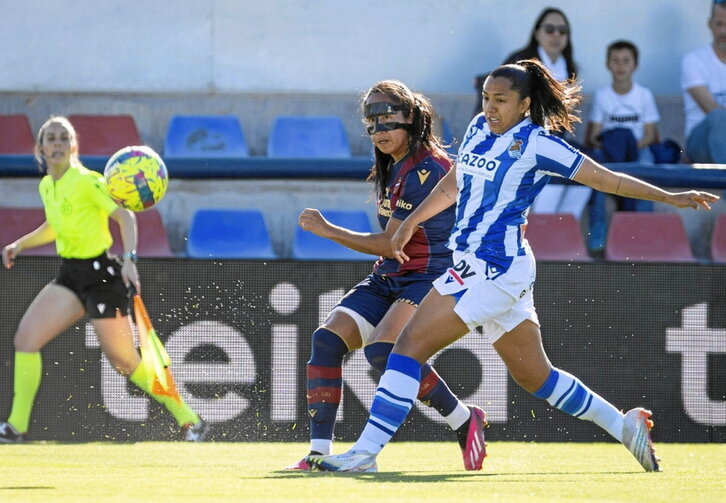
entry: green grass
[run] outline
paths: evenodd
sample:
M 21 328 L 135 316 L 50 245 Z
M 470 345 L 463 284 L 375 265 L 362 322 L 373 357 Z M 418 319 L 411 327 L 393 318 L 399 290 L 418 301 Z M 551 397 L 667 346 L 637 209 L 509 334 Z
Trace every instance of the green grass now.
M 658 450 L 665 472 L 646 473 L 620 444 L 517 443 L 501 441 L 491 445 L 482 472 L 465 472 L 454 443 L 392 443 L 379 457 L 379 474 L 345 474 L 286 472 L 280 468 L 300 458 L 306 451 L 306 444 L 272 443 L 220 443 L 198 444 L 145 442 L 134 444 L 91 443 L 87 444 L 61 444 L 45 443 L 0 446 L 0 502 L 156 502 L 233 502 L 238 501 L 403 503 L 408 501 L 458 503 L 473 499 L 484 502 L 634 502 L 643 503 L 691 501 L 696 502 L 724 501 L 726 490 L 726 447 L 722 444 L 659 444 Z M 349 446 L 341 443 L 336 446 L 340 452 Z

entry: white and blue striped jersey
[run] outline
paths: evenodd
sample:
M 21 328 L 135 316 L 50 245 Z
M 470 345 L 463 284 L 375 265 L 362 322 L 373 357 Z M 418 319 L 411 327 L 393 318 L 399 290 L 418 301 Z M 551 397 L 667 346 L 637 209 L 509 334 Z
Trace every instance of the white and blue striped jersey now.
M 553 175 L 573 179 L 585 158 L 579 151 L 526 118 L 503 134 L 498 135 L 491 132 L 482 113 L 474 118 L 468 128 L 458 154 L 456 164 L 458 192 L 455 223 L 448 245 L 451 250 L 472 253 L 478 258 L 507 270 L 514 256 L 524 255 L 531 252 L 522 234 L 528 211 L 536 197 Z

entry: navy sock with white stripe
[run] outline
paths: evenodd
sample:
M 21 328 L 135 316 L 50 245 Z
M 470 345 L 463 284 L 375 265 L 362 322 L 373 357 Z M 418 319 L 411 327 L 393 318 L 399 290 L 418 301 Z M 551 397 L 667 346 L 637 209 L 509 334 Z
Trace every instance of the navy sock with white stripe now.
M 371 406 L 369 419 L 360 437 L 351 450 L 363 450 L 376 455 L 392 437 L 404 421 L 408 414 L 419 391 L 420 383 L 421 365 L 414 359 L 400 354 L 392 353 L 389 358 L 386 370 L 380 381 Z
M 611 404 L 588 388 L 576 377 L 560 369 L 553 368 L 542 387 L 533 393 L 536 397 L 544 399 L 551 405 L 579 419 L 591 421 L 603 428 L 618 441 L 622 441 L 623 414 Z

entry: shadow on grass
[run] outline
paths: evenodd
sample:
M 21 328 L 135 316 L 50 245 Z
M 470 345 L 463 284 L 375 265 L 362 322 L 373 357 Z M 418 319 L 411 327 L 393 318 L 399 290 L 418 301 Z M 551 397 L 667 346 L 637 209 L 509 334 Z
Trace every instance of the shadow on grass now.
M 281 470 L 273 472 L 268 476 L 262 477 L 241 477 L 252 479 L 297 479 L 301 477 L 336 477 L 355 478 L 362 481 L 383 482 L 430 483 L 452 481 L 461 482 L 479 480 L 484 477 L 489 478 L 497 478 L 497 482 L 508 482 L 515 483 L 540 481 L 545 482 L 549 481 L 556 482 L 570 481 L 575 482 L 581 481 L 581 477 L 591 477 L 595 475 L 641 475 L 646 472 L 636 471 L 616 471 L 604 472 L 596 471 L 563 473 L 559 472 L 504 473 L 468 472 L 435 473 L 427 472 L 397 472 L 359 473 L 318 471 L 314 472 L 306 471 L 289 471 Z M 564 480 L 563 476 L 569 477 Z
M 0 490 L 52 490 L 56 488 L 53 486 L 0 486 Z

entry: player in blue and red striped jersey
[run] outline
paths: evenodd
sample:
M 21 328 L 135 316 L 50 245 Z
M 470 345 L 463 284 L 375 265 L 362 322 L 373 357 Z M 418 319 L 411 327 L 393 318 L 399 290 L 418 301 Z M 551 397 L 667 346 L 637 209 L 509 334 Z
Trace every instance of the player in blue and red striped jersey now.
M 383 371 L 398 335 L 432 285 L 432 281 L 452 265 L 451 252 L 446 245 L 454 220 L 453 208 L 432 217 L 417 228 L 405 249 L 411 260 L 401 265 L 395 258 L 389 241 L 402 222 L 428 195 L 451 168 L 451 162 L 432 130 L 434 112 L 429 100 L 398 81 L 381 81 L 368 90 L 362 99 L 363 116 L 375 150 L 375 162 L 369 179 L 376 184 L 378 218 L 382 232 L 363 234 L 332 225 L 316 209 L 304 209 L 299 218 L 299 225 L 305 230 L 337 242 L 356 251 L 380 256 L 372 273 L 347 293 L 330 313 L 324 324 L 313 333 L 311 356 L 307 366 L 307 398 L 310 423 L 310 454 L 330 454 L 332 450 L 333 432 L 342 391 L 342 362 L 346 354 L 363 346 L 366 357 L 373 367 Z M 456 433 L 467 470 L 481 470 L 485 449 L 483 430 L 486 416 L 480 408 L 463 404 L 452 392 L 430 365 L 424 364 L 417 398 L 437 410 Z M 307 470 L 310 466 L 304 459 L 287 468 L 294 470 Z
M 324 471 L 376 471 L 376 457 L 406 418 L 419 387 L 421 364 L 436 352 L 458 340 L 479 325 L 518 385 L 557 408 L 579 419 L 592 421 L 625 445 L 647 472 L 660 470 L 652 443 L 650 412 L 637 406 L 624 414 L 569 373 L 552 365 L 544 350 L 532 294 L 536 273 L 534 257 L 525 237 L 528 209 L 552 175 L 569 178 L 601 191 L 623 196 L 669 203 L 674 206 L 710 209 L 709 204 L 720 198 L 702 191 L 668 192 L 624 174 L 612 172 L 549 133 L 548 128 L 572 130 L 575 106 L 579 101 L 579 86 L 572 82 L 559 83 L 539 61 L 529 60 L 499 67 L 490 73 L 483 88 L 483 113 L 473 119 L 462 142 L 456 164 L 431 193 L 399 227 L 391 242 L 394 255 L 402 264 L 408 260 L 405 246 L 421 222 L 456 206 L 456 220 L 449 242 L 456 265 L 440 276 L 398 338 L 371 405 L 369 419 L 362 434 L 349 452 L 338 455 L 307 457 L 307 462 Z

